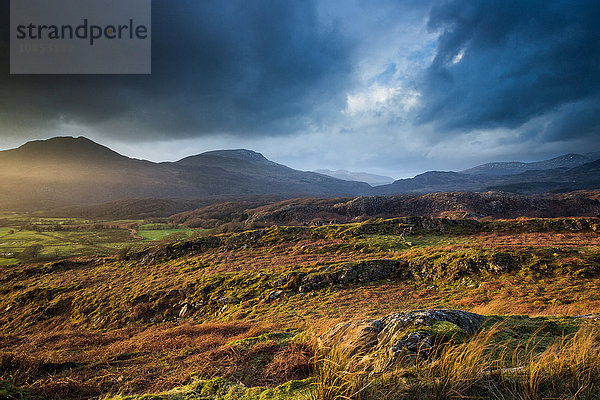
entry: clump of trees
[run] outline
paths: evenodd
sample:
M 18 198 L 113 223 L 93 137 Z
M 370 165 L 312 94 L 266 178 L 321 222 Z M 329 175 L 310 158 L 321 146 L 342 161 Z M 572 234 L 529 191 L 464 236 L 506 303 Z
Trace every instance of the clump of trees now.
M 41 256 L 41 253 L 43 249 L 43 245 L 39 244 L 40 243 L 36 243 L 28 246 L 20 253 L 17 255 L 17 259 L 22 262 L 34 262 L 40 260 Z

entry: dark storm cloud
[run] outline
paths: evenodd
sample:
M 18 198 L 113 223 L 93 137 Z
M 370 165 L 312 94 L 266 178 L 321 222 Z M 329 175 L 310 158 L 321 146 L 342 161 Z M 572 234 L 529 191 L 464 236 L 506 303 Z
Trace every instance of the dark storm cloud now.
M 569 139 L 578 139 L 584 137 L 597 136 L 600 132 L 600 101 L 595 100 L 569 104 L 562 109 L 555 117 L 540 130 L 538 137 L 544 141 L 555 141 L 564 140 L 566 136 Z
M 420 123 L 432 122 L 439 132 L 494 128 L 517 128 L 531 119 L 562 110 L 573 111 L 560 113 L 544 133 L 533 132 L 546 141 L 558 140 L 585 134 L 598 134 L 598 105 L 600 101 L 600 10 L 597 0 L 564 1 L 552 0 L 484 0 L 480 1 L 454 0 L 438 4 L 431 10 L 428 28 L 440 33 L 436 56 L 426 73 L 422 89 L 423 108 L 419 116 Z
M 151 76 L 8 76 L 8 52 L 3 42 L 0 117 L 6 126 L 26 130 L 67 122 L 104 129 L 109 135 L 141 139 L 188 137 L 220 132 L 249 135 L 263 133 L 278 134 L 291 133 L 310 124 L 316 124 L 333 107 L 339 107 L 345 101 L 342 88 L 350 80 L 349 57 L 353 46 L 336 31 L 335 23 L 323 23 L 317 19 L 314 1 L 291 2 L 279 0 L 257 1 L 233 0 L 215 1 L 180 0 L 174 1 L 156 0 L 152 2 L 153 72 Z M 2 13 L 3 37 L 8 38 L 8 1 L 4 0 Z

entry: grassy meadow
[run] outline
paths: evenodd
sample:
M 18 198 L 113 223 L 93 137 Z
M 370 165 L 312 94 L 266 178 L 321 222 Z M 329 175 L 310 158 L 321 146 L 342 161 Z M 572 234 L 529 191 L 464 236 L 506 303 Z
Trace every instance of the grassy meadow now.
M 395 218 L 325 226 L 276 226 L 225 234 L 212 234 L 166 224 L 140 221 L 102 221 L 34 219 L 5 215 L 1 241 L 3 254 L 22 252 L 33 240 L 44 246 L 36 262 L 5 258 L 0 270 L 0 398 L 179 399 L 403 399 L 496 398 L 500 399 L 595 398 L 600 397 L 600 329 L 593 314 L 600 313 L 600 220 L 596 218 L 531 219 L 478 221 L 425 218 Z M 418 309 L 459 309 L 483 315 L 486 319 L 476 335 L 455 334 L 452 325 L 430 358 L 413 360 L 381 373 L 369 372 L 356 357 L 364 357 L 324 341 L 324 333 L 337 324 Z M 39 228 L 58 225 L 64 228 L 51 231 Z
M 0 265 L 8 265 L 15 264 L 21 261 L 28 262 L 45 262 L 80 256 L 105 256 L 113 254 L 124 248 L 139 248 L 145 246 L 154 241 L 172 240 L 180 240 L 190 237 L 196 232 L 202 231 L 178 227 L 177 225 L 162 223 L 148 223 L 143 220 L 93 220 L 78 218 L 54 218 L 38 217 L 12 213 L 0 215 Z M 32 245 L 37 248 L 33 253 L 27 251 L 23 254 L 26 248 L 32 249 Z
M 194 230 L 187 228 L 179 228 L 172 225 L 160 223 L 147 223 L 139 226 L 136 234 L 146 240 L 160 241 L 165 239 L 170 240 L 180 240 L 188 238 L 194 234 Z

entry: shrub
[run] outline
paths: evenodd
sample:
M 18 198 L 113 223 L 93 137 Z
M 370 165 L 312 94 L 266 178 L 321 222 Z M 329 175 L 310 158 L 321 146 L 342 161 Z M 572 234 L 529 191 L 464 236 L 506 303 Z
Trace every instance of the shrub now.
M 38 243 L 27 246 L 18 256 L 18 259 L 23 262 L 32 262 L 37 261 L 40 257 L 41 252 L 43 248 L 43 245 Z

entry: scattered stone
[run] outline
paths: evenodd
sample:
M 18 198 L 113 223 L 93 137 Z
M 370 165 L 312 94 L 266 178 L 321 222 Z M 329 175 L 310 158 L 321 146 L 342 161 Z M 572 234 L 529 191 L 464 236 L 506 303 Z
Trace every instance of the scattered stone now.
M 275 300 L 279 298 L 284 295 L 285 292 L 282 290 L 276 290 L 269 292 L 266 296 L 266 300 L 267 302 Z
M 225 296 L 218 299 L 218 302 L 222 304 L 237 304 L 241 301 L 235 297 L 231 297 Z
M 598 320 L 600 320 L 600 313 L 595 313 L 593 314 L 589 314 L 576 316 L 573 318 L 579 319 Z

